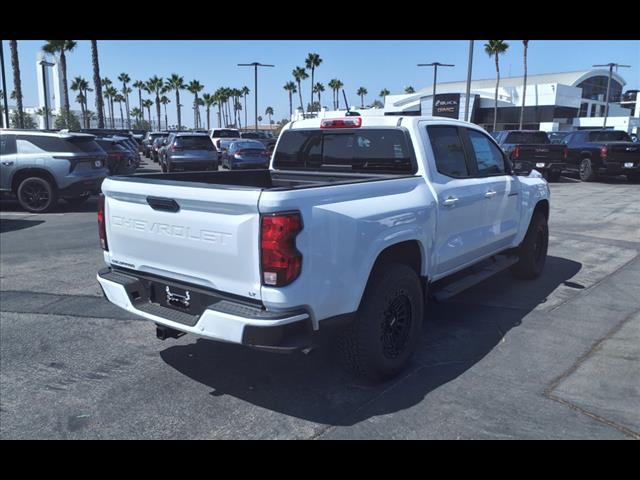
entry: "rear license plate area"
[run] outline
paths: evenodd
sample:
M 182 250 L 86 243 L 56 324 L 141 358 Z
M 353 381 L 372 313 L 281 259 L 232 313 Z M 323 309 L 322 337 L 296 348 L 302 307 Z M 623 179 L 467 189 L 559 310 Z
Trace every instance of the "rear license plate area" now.
M 213 303 L 211 298 L 186 286 L 179 286 L 162 282 L 152 281 L 150 284 L 150 301 L 168 308 L 193 315 L 199 315 L 203 312 L 206 305 Z

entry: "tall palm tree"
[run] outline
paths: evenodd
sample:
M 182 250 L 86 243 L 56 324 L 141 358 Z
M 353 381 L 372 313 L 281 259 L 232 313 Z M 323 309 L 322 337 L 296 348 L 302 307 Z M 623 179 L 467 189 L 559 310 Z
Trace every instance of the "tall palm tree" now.
M 204 93 L 202 96 L 202 100 L 203 100 L 206 111 L 207 126 L 207 130 L 210 130 L 210 110 L 212 106 L 216 103 L 216 100 L 214 95 L 208 93 Z
M 504 40 L 488 40 L 490 41 L 484 45 L 485 54 L 486 52 L 490 58 L 494 57 L 495 61 L 496 71 L 497 75 L 495 92 L 494 111 L 493 131 L 497 130 L 496 129 L 497 121 L 497 108 L 499 84 L 500 79 L 499 62 L 499 55 L 505 53 L 509 46 Z
M 414 87 L 410 86 L 406 86 L 404 90 L 405 94 L 411 94 L 415 93 L 415 91 Z
M 386 96 L 390 95 L 391 92 L 387 89 L 385 88 L 380 91 L 379 95 L 383 100 L 382 104 L 386 103 Z
M 114 96 L 114 101 L 118 103 L 119 104 L 120 116 L 120 128 L 123 129 L 124 123 L 124 119 L 122 107 L 122 102 L 126 101 L 125 100 L 125 96 L 120 93 L 116 93 Z
M 138 129 L 141 124 L 143 119 L 143 111 L 137 107 L 135 107 L 131 109 L 130 113 L 133 118 L 137 120 L 138 127 Z
M 520 118 L 519 129 L 522 130 L 523 126 L 523 120 L 525 105 L 526 90 L 527 82 L 527 56 L 528 46 L 529 40 L 522 40 L 524 48 L 524 80 L 523 85 L 522 104 Z
M 149 99 L 145 99 L 144 101 L 143 99 L 143 107 L 147 109 L 149 126 L 150 126 L 150 129 L 153 129 L 152 125 L 151 114 L 151 107 L 152 107 L 154 103 L 153 101 Z
M 292 98 L 293 94 L 297 93 L 296 85 L 294 82 L 290 81 L 283 86 L 284 90 L 288 92 L 289 101 L 290 109 L 290 119 L 292 116 Z
M 335 82 L 336 90 L 336 109 L 339 110 L 340 96 L 340 91 L 344 86 L 343 82 L 338 79 L 336 79 L 336 84 Z
M 266 108 L 265 113 L 265 114 L 269 116 L 269 125 L 271 125 L 271 118 L 274 113 L 274 111 L 272 107 L 270 106 Z
M 131 85 L 138 90 L 139 100 L 139 111 L 143 112 L 143 107 L 142 90 L 146 90 L 146 86 L 145 82 L 141 80 L 137 80 Z
M 332 90 L 332 106 L 335 111 L 336 108 L 336 87 L 335 89 L 336 83 L 336 79 L 331 79 L 328 83 L 329 88 Z
M 360 87 L 356 92 L 359 97 L 360 95 L 361 101 L 361 108 L 364 108 L 364 98 L 367 93 L 368 95 L 368 92 L 366 88 L 364 87 Z
M 304 113 L 303 101 L 301 90 L 301 81 L 309 77 L 305 69 L 297 66 L 292 72 L 292 74 L 297 84 L 300 101 L 300 107 Z
M 311 70 L 311 95 L 310 97 L 311 101 L 311 105 L 313 105 L 313 95 L 315 86 L 314 81 L 314 74 L 315 68 L 319 66 L 322 62 L 322 60 L 319 55 L 320 54 L 314 53 L 309 53 L 305 60 L 305 64 L 306 68 Z
M 146 82 L 147 90 L 148 88 L 149 92 L 155 95 L 155 99 L 158 129 L 160 129 L 161 121 L 161 110 L 160 97 L 162 94 L 162 90 L 164 86 L 164 82 L 163 78 L 155 75 Z
M 16 40 L 10 40 L 11 61 L 13 73 L 13 80 L 17 111 L 17 128 L 24 128 L 25 123 L 24 120 L 24 115 L 22 99 L 21 80 L 18 53 Z
M 241 117 L 241 113 L 243 109 L 242 104 L 242 103 L 239 99 L 236 105 L 236 108 L 238 116 L 238 128 L 240 129 L 242 128 Z M 202 102 L 202 99 L 199 99 L 200 102 Z M 246 123 L 245 126 L 246 128 Z
M 175 90 L 176 100 L 177 117 L 178 125 L 178 130 L 180 130 L 182 125 L 181 120 L 181 108 L 179 91 L 186 88 L 183 77 L 173 72 L 166 82 L 166 86 L 171 90 Z
M 162 95 L 160 99 L 160 103 L 165 106 L 164 107 L 165 127 L 168 131 L 168 120 L 167 109 L 166 105 L 171 101 L 167 96 L 163 95 Z M 167 93 L 169 91 L 166 87 L 163 89 L 163 93 Z
M 91 126 L 91 121 L 95 119 L 96 118 L 96 114 L 92 111 L 88 110 L 86 110 L 85 115 L 86 115 L 87 123 L 87 128 L 90 128 Z
M 87 125 L 86 116 L 86 109 L 85 104 L 86 98 L 84 94 L 84 89 L 83 87 L 86 82 L 83 78 L 78 76 L 73 79 L 71 83 L 70 89 L 75 92 L 77 92 L 76 100 L 80 104 L 81 110 L 82 122 L 87 129 L 86 123 Z
M 122 82 L 123 86 L 121 92 L 125 99 L 126 111 L 127 121 L 127 125 L 130 130 L 131 126 L 130 117 L 129 98 L 129 94 L 131 91 L 127 85 L 131 80 L 127 73 L 122 73 L 118 76 L 118 80 Z
M 317 82 L 314 87 L 313 91 L 318 95 L 318 106 L 319 110 L 322 108 L 321 103 L 321 93 L 325 91 L 325 88 L 323 84 L 319 82 Z
M 46 44 L 42 46 L 43 51 L 50 54 L 58 53 L 60 64 L 60 70 L 62 78 L 63 100 L 63 117 L 65 121 L 65 126 L 70 127 L 70 107 L 68 91 L 66 57 L 65 52 L 70 52 L 76 47 L 77 43 L 73 40 L 48 40 Z
M 219 88 L 214 92 L 213 97 L 215 100 L 215 104 L 218 108 L 217 116 L 218 118 L 218 128 L 222 128 L 222 98 L 221 89 Z
M 194 113 L 194 128 L 199 128 L 198 121 L 199 114 L 198 101 L 198 93 L 204 89 L 204 85 L 203 85 L 197 80 L 193 80 L 187 85 L 187 90 L 194 95 L 193 107 Z
M 101 93 L 102 89 L 99 67 L 97 44 L 97 40 L 91 40 L 92 62 L 93 75 L 94 89 L 96 93 L 95 105 L 98 118 L 98 128 L 104 128 L 104 107 Z
M 244 87 L 241 89 L 244 99 L 244 103 L 245 123 L 245 129 L 247 126 L 247 114 L 248 112 L 246 106 L 246 98 L 249 93 L 250 93 L 250 89 L 246 86 L 242 86 Z
M 106 89 L 111 86 L 112 86 L 112 82 L 108 77 L 104 77 L 101 81 L 101 83 L 103 86 L 105 90 L 102 94 L 103 95 L 105 99 L 109 100 L 109 98 L 107 94 L 106 93 Z M 112 121 L 113 116 L 111 115 L 112 107 L 108 101 L 107 103 L 107 107 L 109 114 L 109 116 L 105 115 L 105 124 L 113 124 L 113 119 Z M 110 123 L 109 121 L 110 117 L 111 119 Z
M 111 128 L 115 128 L 114 102 L 115 98 L 118 94 L 117 89 L 110 84 L 108 84 L 105 89 L 104 94 L 105 98 L 107 98 L 109 102 L 110 122 Z M 104 80 L 103 78 L 103 83 L 105 83 Z

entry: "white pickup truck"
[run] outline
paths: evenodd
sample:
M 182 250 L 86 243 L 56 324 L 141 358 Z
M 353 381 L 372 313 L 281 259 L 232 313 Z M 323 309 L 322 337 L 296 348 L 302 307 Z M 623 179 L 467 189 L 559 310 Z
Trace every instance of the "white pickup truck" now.
M 487 133 L 474 124 L 436 117 L 394 116 L 349 116 L 341 118 L 310 119 L 288 123 L 280 136 L 268 170 L 146 174 L 108 178 L 103 182 L 98 215 L 100 237 L 107 267 L 98 273 L 98 280 L 108 301 L 156 323 L 159 339 L 191 333 L 209 339 L 281 351 L 311 348 L 320 331 L 336 325 L 337 342 L 347 366 L 357 373 L 376 380 L 392 377 L 403 368 L 419 340 L 425 300 L 446 298 L 507 267 L 519 278 L 539 277 L 545 263 L 548 241 L 549 187 L 537 171 L 514 173 L 507 157 Z

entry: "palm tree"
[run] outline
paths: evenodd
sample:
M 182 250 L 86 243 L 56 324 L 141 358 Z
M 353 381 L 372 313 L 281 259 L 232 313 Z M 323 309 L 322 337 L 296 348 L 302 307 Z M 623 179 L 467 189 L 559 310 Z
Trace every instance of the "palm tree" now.
M 137 107 L 133 107 L 130 112 L 131 116 L 135 119 L 137 119 L 137 121 L 138 129 L 141 124 L 143 119 L 143 111 Z
M 292 116 L 292 98 L 293 94 L 297 93 L 296 85 L 294 82 L 290 81 L 283 86 L 284 90 L 288 92 L 290 109 L 290 119 Z
M 361 101 L 361 108 L 364 108 L 364 96 L 369 93 L 365 87 L 360 87 L 356 92 L 359 97 L 360 95 Z
M 215 105 L 217 105 L 218 109 L 217 115 L 218 119 L 218 128 L 222 128 L 222 98 L 221 89 L 219 88 L 214 92 L 213 97 L 215 101 Z
M 528 46 L 529 40 L 522 40 L 524 48 L 524 80 L 523 85 L 522 104 L 520 118 L 519 129 L 522 130 L 523 126 L 523 120 L 525 105 L 526 90 L 527 82 L 527 56 Z
M 322 60 L 319 55 L 320 54 L 314 53 L 309 53 L 305 61 L 305 65 L 307 69 L 311 69 L 311 104 L 313 104 L 313 95 L 315 86 L 314 81 L 314 74 L 315 68 L 319 66 L 322 62 Z
M 117 89 L 110 84 L 110 81 L 108 84 L 104 81 L 109 79 L 103 79 L 103 84 L 107 85 L 104 92 L 104 96 L 109 100 L 109 104 L 110 120 L 111 128 L 115 128 L 115 124 L 114 103 L 115 98 L 118 94 Z
M 249 93 L 250 93 L 250 89 L 246 86 L 242 86 L 244 87 L 241 89 L 244 99 L 244 103 L 245 123 L 245 129 L 247 126 L 247 114 L 248 112 L 246 106 L 246 98 Z
M 120 128 L 123 129 L 124 123 L 123 113 L 122 106 L 122 102 L 126 101 L 125 100 L 125 97 L 120 93 L 116 93 L 114 96 L 114 102 L 118 102 L 119 106 L 120 114 Z
M 194 113 L 194 128 L 199 128 L 198 120 L 199 116 L 198 99 L 198 93 L 204 89 L 204 86 L 197 80 L 193 80 L 187 85 L 187 90 L 194 95 L 193 107 Z
M 415 89 L 411 86 L 406 86 L 404 90 L 405 94 L 411 94 L 415 93 Z
M 319 82 L 317 82 L 314 87 L 313 92 L 318 94 L 318 104 L 320 110 L 321 108 L 321 92 L 325 92 L 325 88 L 323 84 Z
M 143 107 L 147 109 L 149 125 L 151 129 L 153 129 L 152 125 L 151 116 L 151 110 L 150 110 L 153 105 L 153 101 L 149 99 L 145 99 L 143 102 Z
M 17 46 L 17 40 L 10 40 L 11 61 L 12 65 L 14 89 L 17 109 L 17 128 L 24 128 L 25 123 L 24 120 L 24 114 L 22 100 L 21 80 Z
M 183 77 L 173 72 L 166 82 L 166 86 L 171 90 L 175 90 L 176 94 L 177 122 L 178 120 L 178 130 L 180 130 L 182 125 L 181 120 L 181 109 L 179 91 L 186 88 Z
M 271 125 L 271 118 L 274 113 L 273 108 L 270 106 L 266 108 L 265 113 L 265 114 L 269 116 L 269 125 Z
M 391 92 L 387 89 L 385 88 L 380 91 L 379 95 L 383 100 L 382 104 L 386 103 L 386 96 L 390 95 Z
M 102 92 L 101 77 L 100 78 L 97 44 L 97 40 L 91 40 L 92 61 L 94 89 L 96 93 L 95 103 L 98 119 L 98 128 L 104 128 L 104 109 L 101 92 Z
M 146 82 L 147 90 L 148 88 L 149 92 L 155 95 L 155 100 L 157 117 L 157 121 L 158 129 L 160 129 L 161 121 L 161 110 L 160 97 L 162 94 L 162 90 L 164 86 L 164 82 L 163 78 L 155 75 Z
M 92 111 L 88 110 L 86 110 L 85 115 L 86 115 L 87 123 L 87 128 L 90 128 L 91 126 L 91 121 L 95 119 L 96 118 L 96 114 Z
M 484 45 L 485 54 L 486 52 L 490 58 L 493 57 L 495 58 L 495 63 L 497 76 L 495 92 L 494 111 L 493 131 L 495 131 L 497 123 L 497 109 L 498 95 L 500 75 L 499 68 L 499 55 L 505 53 L 509 46 L 504 40 L 488 40 L 490 41 Z
M 216 101 L 215 96 L 211 94 L 207 93 L 202 94 L 202 99 L 204 103 L 206 110 L 207 126 L 207 130 L 210 130 L 210 110 L 213 105 L 215 105 Z
M 338 111 L 340 107 L 339 106 L 340 98 L 339 93 L 340 95 L 340 90 L 343 88 L 344 84 L 338 79 L 336 79 L 336 84 L 335 82 L 336 90 L 336 108 Z
M 121 93 L 124 95 L 125 99 L 126 110 L 127 120 L 127 125 L 130 130 L 131 126 L 130 117 L 129 98 L 129 94 L 131 91 L 127 85 L 131 80 L 127 73 L 122 73 L 118 76 L 118 80 L 122 82 L 123 85 Z
M 70 107 L 68 91 L 66 57 L 65 52 L 70 52 L 76 47 L 77 43 L 73 40 L 48 40 L 46 44 L 42 46 L 42 50 L 47 53 L 52 54 L 58 53 L 60 64 L 60 70 L 62 78 L 63 100 L 63 117 L 65 121 L 65 126 L 70 127 Z
M 332 90 L 332 104 L 334 111 L 336 108 L 336 79 L 331 79 L 328 83 L 329 88 Z
M 146 86 L 145 82 L 141 80 L 138 80 L 131 85 L 138 90 L 139 98 L 139 111 L 143 112 L 143 107 L 142 90 L 146 90 Z
M 294 78 L 297 83 L 298 91 L 300 98 L 300 107 L 304 113 L 303 101 L 301 90 L 301 81 L 309 77 L 305 69 L 301 67 L 296 67 L 292 72 Z
M 168 131 L 168 120 L 167 109 L 166 105 L 171 101 L 167 96 L 163 95 L 162 95 L 160 99 L 160 103 L 165 106 L 164 107 L 165 127 Z M 164 88 L 163 89 L 163 93 L 167 93 L 169 91 L 166 87 Z
M 109 98 L 106 92 L 107 88 L 111 86 L 112 82 L 108 77 L 104 77 L 101 81 L 101 84 L 105 87 L 105 91 L 101 94 L 107 99 Z M 109 116 L 108 118 L 105 114 L 105 123 L 110 124 L 108 123 L 112 123 L 112 119 L 111 122 L 106 121 L 113 118 L 112 114 L 111 116 L 112 107 L 109 102 L 108 104 L 107 102 L 107 107 L 109 112 Z
M 80 104 L 82 120 L 86 129 L 86 111 L 85 104 L 86 98 L 84 92 L 83 85 L 88 82 L 81 77 L 75 77 L 72 81 L 70 88 L 73 91 L 78 93 L 76 97 L 76 101 Z

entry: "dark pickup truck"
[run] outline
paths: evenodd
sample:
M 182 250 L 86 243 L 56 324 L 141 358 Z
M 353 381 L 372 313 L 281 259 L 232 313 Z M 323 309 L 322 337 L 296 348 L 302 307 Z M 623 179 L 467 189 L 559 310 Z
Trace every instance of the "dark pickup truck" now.
M 581 181 L 595 181 L 599 175 L 626 175 L 629 182 L 640 182 L 640 144 L 634 143 L 626 132 L 614 130 L 590 130 L 572 132 L 563 139 L 567 149 L 567 169 L 579 173 Z
M 497 132 L 494 137 L 500 146 L 510 158 L 516 170 L 523 166 L 527 166 L 533 169 L 539 170 L 548 181 L 556 181 L 560 178 L 561 173 L 565 166 L 565 149 L 564 145 L 551 144 L 546 132 L 533 130 L 506 130 Z

